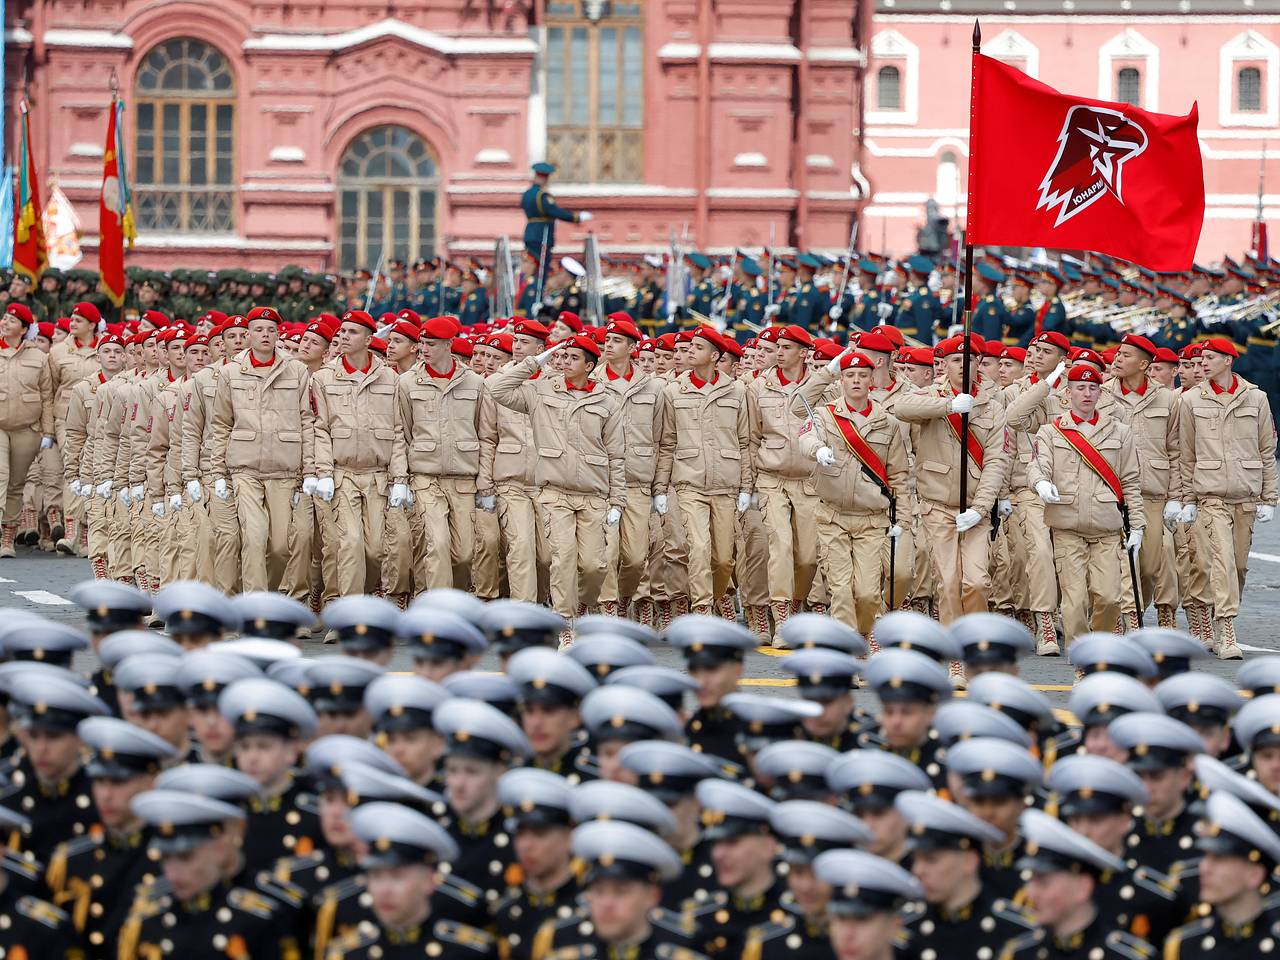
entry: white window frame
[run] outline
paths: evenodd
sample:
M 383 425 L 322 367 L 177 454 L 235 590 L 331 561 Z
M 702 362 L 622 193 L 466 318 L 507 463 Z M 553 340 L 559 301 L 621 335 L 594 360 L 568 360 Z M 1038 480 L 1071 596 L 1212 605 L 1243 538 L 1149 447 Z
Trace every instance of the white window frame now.
M 919 102 L 919 49 L 896 30 L 881 30 L 871 40 L 871 60 L 868 73 L 877 78 L 880 67 L 888 65 L 898 67 L 899 74 L 900 110 L 881 110 L 873 109 L 878 93 L 868 98 L 865 120 L 865 124 L 914 124 L 918 122 Z
M 1136 64 L 1142 75 L 1142 95 L 1141 110 L 1159 111 L 1159 48 L 1140 33 L 1132 28 L 1127 28 L 1104 44 L 1099 50 L 1098 99 L 1115 102 L 1118 95 L 1117 76 L 1120 66 Z
M 1219 79 L 1219 123 L 1223 126 L 1274 127 L 1280 124 L 1280 48 L 1255 30 L 1247 30 L 1227 42 L 1220 48 Z M 1240 66 L 1261 65 L 1264 74 L 1262 81 L 1263 111 L 1237 112 L 1236 107 L 1236 93 L 1237 75 Z
M 982 45 L 981 53 L 1022 70 L 1031 78 L 1038 78 L 1039 74 L 1040 52 L 1038 47 L 1016 30 L 1006 29 Z

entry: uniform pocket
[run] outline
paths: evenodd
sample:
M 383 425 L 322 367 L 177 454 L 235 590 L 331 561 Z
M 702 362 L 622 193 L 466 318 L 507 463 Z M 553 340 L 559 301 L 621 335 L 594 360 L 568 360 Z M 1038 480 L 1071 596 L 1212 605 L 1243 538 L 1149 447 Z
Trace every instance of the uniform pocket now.
M 251 441 L 257 439 L 257 431 L 251 429 L 240 428 L 234 429 L 230 432 L 230 440 L 235 441 Z

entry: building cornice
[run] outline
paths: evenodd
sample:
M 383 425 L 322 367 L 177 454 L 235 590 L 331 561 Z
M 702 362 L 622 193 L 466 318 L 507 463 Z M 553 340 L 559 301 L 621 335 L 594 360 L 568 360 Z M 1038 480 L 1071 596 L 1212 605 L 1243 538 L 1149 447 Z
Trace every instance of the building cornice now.
M 264 33 L 244 41 L 243 49 L 248 52 L 290 53 L 334 52 L 348 49 L 385 38 L 395 38 L 447 56 L 532 56 L 538 52 L 537 44 L 529 37 L 507 36 L 491 36 L 453 37 L 420 28 L 391 17 L 362 27 L 337 33 Z

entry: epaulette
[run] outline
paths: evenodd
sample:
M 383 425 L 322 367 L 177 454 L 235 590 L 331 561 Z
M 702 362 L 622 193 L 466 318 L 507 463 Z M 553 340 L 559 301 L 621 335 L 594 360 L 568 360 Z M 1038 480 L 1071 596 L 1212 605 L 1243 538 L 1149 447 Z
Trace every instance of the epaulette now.
M 544 960 L 588 960 L 595 957 L 596 951 L 593 944 L 586 944 L 565 946 L 553 950 L 545 955 Z
M 1136 885 L 1153 894 L 1171 902 L 1176 899 L 1178 891 L 1177 882 L 1169 876 L 1151 868 L 1140 865 L 1131 872 Z
M 1001 955 L 1001 960 L 1014 957 L 1023 952 L 1036 948 L 1043 942 L 1045 935 L 1043 927 L 1013 939 L 1007 943 Z
M 55 857 L 59 852 L 68 860 L 79 855 L 96 850 L 101 846 L 102 841 L 100 837 L 92 834 L 86 834 L 82 836 L 75 837 L 64 842 L 55 850 Z M 4 859 L 9 859 L 8 855 Z
M 496 916 L 517 902 L 523 894 L 521 888 L 509 888 L 506 894 L 500 897 L 491 907 L 491 912 Z
M 314 851 L 304 855 L 283 857 L 278 859 L 271 871 L 276 879 L 282 882 L 289 881 L 294 873 L 322 865 L 325 859 L 324 853 L 320 851 Z
M 858 734 L 857 739 L 857 743 L 860 748 L 883 749 L 887 746 L 887 741 L 885 741 L 878 731 L 869 731 Z
M 649 916 L 650 923 L 654 926 L 687 937 L 691 937 L 696 933 L 697 925 L 694 913 L 688 910 L 677 911 L 662 907 L 658 907 L 650 911 Z
M 1115 930 L 1107 935 L 1105 942 L 1106 946 L 1120 956 L 1130 960 L 1150 960 L 1154 953 L 1154 947 L 1147 941 L 1125 931 Z
M 298 909 L 305 903 L 307 894 L 303 888 L 288 880 L 280 880 L 270 871 L 259 871 L 254 880 L 254 885 L 257 890 L 279 904 L 292 909 Z
M 307 792 L 301 792 L 295 796 L 294 805 L 297 809 L 310 814 L 319 815 L 319 807 L 317 798 L 314 794 Z
M 1164 946 L 1164 957 L 1176 960 L 1180 955 L 1181 942 L 1209 933 L 1214 928 L 1214 921 L 1212 917 L 1203 917 L 1175 929 L 1166 938 Z
M 459 877 L 455 874 L 449 873 L 436 888 L 438 892 L 469 907 L 476 905 L 484 899 L 484 891 L 476 885 Z
M 771 920 L 752 926 L 747 932 L 748 938 L 753 939 L 760 943 L 766 942 L 787 934 L 794 930 L 796 925 L 794 919 L 785 915 L 779 921 Z
M 373 945 L 379 939 L 380 931 L 372 922 L 362 921 L 336 938 L 329 946 L 326 956 L 339 955 Z
M 364 874 L 357 874 L 322 888 L 314 897 L 313 902 L 317 905 L 330 899 L 336 902 L 348 899 L 353 896 L 358 896 L 365 892 L 366 884 Z
M 438 939 L 447 942 L 470 948 L 480 953 L 488 953 L 493 947 L 493 937 L 483 930 L 469 925 L 447 920 L 438 920 L 433 927 L 433 935 Z
M 1029 930 L 1037 930 L 1037 925 L 1030 913 L 1018 905 L 1006 899 L 1001 898 L 992 902 L 991 911 L 992 916 Z
M 15 908 L 20 915 L 37 922 L 51 929 L 56 929 L 61 925 L 69 922 L 69 917 L 65 912 L 47 901 L 30 896 L 22 896 L 17 902 Z
M 707 956 L 684 946 L 667 943 L 660 943 L 655 948 L 655 956 L 660 960 L 707 960 Z
M 0 869 L 28 881 L 37 882 L 43 870 L 43 866 L 38 860 L 10 852 L 6 852 L 0 860 Z
M 729 899 L 728 895 L 724 890 L 708 891 L 707 899 L 695 902 L 690 912 L 696 918 L 712 912 L 726 905 Z
M 228 892 L 227 901 L 234 908 L 262 919 L 269 919 L 276 910 L 277 904 L 262 894 L 239 887 L 234 887 Z

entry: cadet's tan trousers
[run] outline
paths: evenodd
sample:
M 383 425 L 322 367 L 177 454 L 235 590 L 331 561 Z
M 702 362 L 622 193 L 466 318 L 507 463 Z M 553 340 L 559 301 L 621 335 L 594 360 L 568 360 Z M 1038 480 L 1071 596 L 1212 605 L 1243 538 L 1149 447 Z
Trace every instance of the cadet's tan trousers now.
M 2 523 L 17 524 L 21 512 L 24 485 L 39 449 L 42 436 L 37 429 L 27 428 L 0 432 L 0 501 L 3 505 Z
M 937 600 L 940 620 L 945 626 L 963 614 L 987 611 L 990 588 L 989 559 L 989 519 L 985 518 L 963 534 L 958 533 L 955 525 L 956 509 L 922 499 L 922 525 L 931 550 L 937 575 Z
M 474 556 L 471 570 L 472 590 L 479 599 L 488 600 L 497 598 L 500 592 L 501 570 L 501 538 L 500 523 L 495 506 L 494 512 L 488 512 L 477 507 L 474 513 Z
M 1013 513 L 1005 521 L 1011 535 L 1010 546 L 1016 556 L 1012 563 L 1023 572 L 1023 608 L 1036 613 L 1051 613 L 1058 608 L 1058 587 L 1055 574 L 1053 544 L 1049 529 L 1044 520 L 1043 502 L 1033 490 L 1023 489 L 1014 492 L 1012 496 Z
M 575 617 L 579 604 L 585 604 L 589 609 L 597 603 L 607 568 L 605 536 L 605 519 L 607 507 L 605 498 L 544 487 L 538 493 L 544 535 L 550 546 L 550 588 L 552 609 L 567 619 Z
M 1208 570 L 1208 603 L 1212 605 L 1214 619 L 1233 618 L 1239 615 L 1240 598 L 1247 572 L 1248 554 L 1252 539 L 1252 531 L 1257 506 L 1252 503 L 1228 503 L 1216 498 L 1199 500 L 1197 518 L 1192 528 L 1195 556 Z
M 807 598 L 816 573 L 818 560 L 817 539 L 814 535 L 817 512 L 822 504 L 807 480 L 781 478 L 762 474 L 756 479 L 760 513 L 767 535 L 767 567 L 769 598 L 772 602 L 797 601 L 802 602 Z
M 224 501 L 213 494 L 214 480 L 207 477 L 202 483 L 203 501 L 206 505 L 212 548 L 212 570 L 204 570 L 202 579 L 210 581 L 214 587 L 229 595 L 241 592 L 241 527 L 233 484 L 229 484 L 230 497 Z
M 841 512 L 821 502 L 817 508 L 815 521 L 825 563 L 825 574 L 830 592 L 830 612 L 833 617 L 869 636 L 877 617 L 885 611 L 882 575 L 884 546 L 889 525 L 887 515 Z
M 325 590 L 340 596 L 376 592 L 382 588 L 382 553 L 385 542 L 386 495 L 387 485 L 386 475 L 381 473 L 359 474 L 340 473 L 337 479 L 334 498 L 330 504 L 333 542 L 329 543 L 329 530 L 325 530 L 325 548 L 326 560 L 332 551 L 333 562 L 326 567 Z
M 421 523 L 423 543 L 414 546 L 416 589 L 421 590 L 454 587 L 463 590 L 470 590 L 471 568 L 475 550 L 475 525 L 474 521 L 476 484 L 475 477 L 451 477 L 413 476 L 411 485 L 415 499 L 412 509 Z
M 290 551 L 289 537 L 293 512 L 292 498 L 298 483 L 292 479 L 263 479 L 243 474 L 232 474 L 232 484 L 241 533 L 241 578 L 243 592 L 275 590 L 282 584 Z M 310 558 L 310 545 L 308 541 L 305 554 Z
M 708 495 L 688 486 L 676 488 L 676 497 L 684 531 L 687 560 L 688 592 L 692 606 L 710 606 L 727 591 L 732 578 L 735 540 L 735 494 Z
M 1122 598 L 1126 590 L 1132 591 L 1122 535 L 1118 533 L 1102 537 L 1083 537 L 1069 531 L 1053 530 L 1054 557 L 1061 597 L 1061 610 L 1064 632 L 1067 642 L 1091 630 L 1113 632 L 1121 611 Z
M 503 540 L 509 595 L 511 599 L 532 602 L 539 602 L 537 561 L 539 545 L 543 543 L 539 530 L 533 492 L 522 484 L 505 482 L 497 484 L 497 513 Z
M 607 567 L 599 598 L 600 602 L 629 603 L 635 596 L 647 564 L 650 542 L 650 519 L 652 507 L 652 498 L 647 488 L 629 485 L 626 489 L 627 500 L 619 524 L 606 528 Z

